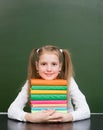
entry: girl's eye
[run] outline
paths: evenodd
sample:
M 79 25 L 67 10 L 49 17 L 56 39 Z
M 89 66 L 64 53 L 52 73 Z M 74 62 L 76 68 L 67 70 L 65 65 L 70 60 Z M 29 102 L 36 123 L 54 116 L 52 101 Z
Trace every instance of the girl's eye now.
M 41 63 L 42 66 L 46 65 L 46 63 Z
M 53 67 L 54 66 L 58 65 L 56 63 L 52 63 Z

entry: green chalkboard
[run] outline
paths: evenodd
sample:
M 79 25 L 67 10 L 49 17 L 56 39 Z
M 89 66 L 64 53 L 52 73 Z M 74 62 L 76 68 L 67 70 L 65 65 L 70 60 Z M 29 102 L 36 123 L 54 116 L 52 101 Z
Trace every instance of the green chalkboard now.
M 27 77 L 27 67 L 29 55 L 33 48 L 42 46 L 46 44 L 51 44 L 59 46 L 61 48 L 66 48 L 70 50 L 73 62 L 75 73 L 75 78 L 81 90 L 86 96 L 89 105 L 92 113 L 103 112 L 103 52 L 103 1 L 99 0 L 88 0 L 84 1 L 80 0 L 31 0 L 0 0 L 0 112 L 6 112 L 10 104 L 14 99 L 20 90 Z

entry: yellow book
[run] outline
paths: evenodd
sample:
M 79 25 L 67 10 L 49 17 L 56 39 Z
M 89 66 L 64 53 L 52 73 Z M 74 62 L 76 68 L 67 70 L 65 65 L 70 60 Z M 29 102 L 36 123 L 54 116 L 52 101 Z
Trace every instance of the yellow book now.
M 33 94 L 67 94 L 67 91 L 65 90 L 30 90 L 30 93 Z

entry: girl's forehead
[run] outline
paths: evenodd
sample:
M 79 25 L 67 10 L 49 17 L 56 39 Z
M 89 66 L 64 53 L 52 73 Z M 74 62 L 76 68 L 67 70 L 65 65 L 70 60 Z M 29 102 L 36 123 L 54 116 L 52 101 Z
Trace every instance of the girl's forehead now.
M 41 54 L 57 54 L 57 51 L 52 50 L 54 51 L 46 50 L 45 50 L 41 52 L 43 53 Z
M 54 53 L 44 53 L 39 57 L 42 58 L 54 58 L 58 59 L 58 56 Z
M 53 55 L 58 56 L 58 53 L 55 51 L 44 51 L 39 55 L 41 56 L 45 55 L 46 56 L 47 55 L 52 56 Z
M 44 54 L 39 57 L 39 61 L 42 62 L 59 62 L 59 59 L 57 55 L 50 53 L 46 53 Z

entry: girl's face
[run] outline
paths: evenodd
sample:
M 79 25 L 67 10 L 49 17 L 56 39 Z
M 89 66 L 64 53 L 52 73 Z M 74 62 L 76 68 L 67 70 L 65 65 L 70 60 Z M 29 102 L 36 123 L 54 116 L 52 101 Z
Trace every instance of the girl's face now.
M 36 62 L 36 67 L 39 73 L 39 74 L 41 77 L 42 78 L 46 80 L 51 80 L 56 79 L 61 69 L 61 64 L 60 63 L 57 55 L 50 53 L 45 53 L 41 55 L 40 58 L 38 62 Z

